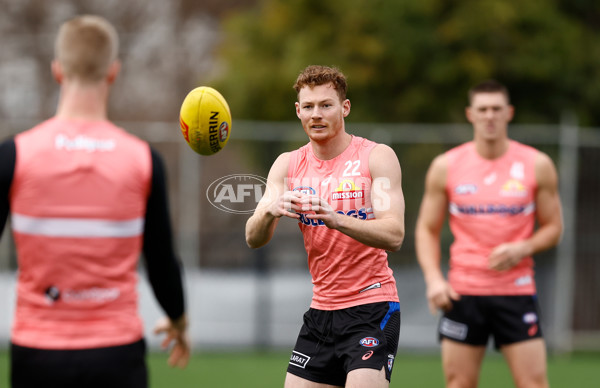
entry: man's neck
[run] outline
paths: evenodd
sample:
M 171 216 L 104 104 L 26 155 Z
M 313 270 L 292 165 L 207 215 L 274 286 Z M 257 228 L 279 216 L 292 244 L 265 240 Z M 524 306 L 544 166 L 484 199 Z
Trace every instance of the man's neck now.
M 322 142 L 316 141 L 311 139 L 311 143 L 313 152 L 316 157 L 321 160 L 330 160 L 336 157 L 342 153 L 350 144 L 352 140 L 352 136 L 346 132 L 342 132 L 336 137 Z
M 492 160 L 501 157 L 508 149 L 510 145 L 510 139 L 506 138 L 494 140 L 476 140 L 475 145 L 477 153 L 483 158 Z
M 73 119 L 95 121 L 106 120 L 107 114 L 108 85 L 102 82 L 93 84 L 74 81 L 64 81 L 61 87 L 61 92 L 57 109 L 56 117 L 67 119 Z

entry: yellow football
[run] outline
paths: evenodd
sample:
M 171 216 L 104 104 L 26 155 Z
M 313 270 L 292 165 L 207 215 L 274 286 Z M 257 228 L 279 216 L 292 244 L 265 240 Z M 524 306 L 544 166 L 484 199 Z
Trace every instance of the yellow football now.
M 180 113 L 180 127 L 184 138 L 191 148 L 196 152 L 202 155 L 212 155 L 220 151 L 227 143 L 230 135 L 231 127 L 231 115 L 229 107 L 225 99 L 218 91 L 213 88 L 205 86 L 201 86 L 194 89 L 187 94 L 181 106 Z

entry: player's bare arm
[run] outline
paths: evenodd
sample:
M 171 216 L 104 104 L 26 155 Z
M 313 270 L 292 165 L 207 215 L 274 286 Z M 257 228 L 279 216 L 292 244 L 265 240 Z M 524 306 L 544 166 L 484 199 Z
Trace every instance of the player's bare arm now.
M 536 215 L 539 227 L 529 239 L 516 242 L 502 244 L 495 248 L 490 255 L 489 260 L 490 268 L 501 271 L 509 269 L 519 263 L 522 259 L 551 248 L 559 243 L 562 233 L 562 216 L 561 205 L 558 190 L 558 176 L 552 160 L 545 154 L 540 152 L 537 157 L 535 165 L 536 178 L 538 185 L 536 196 Z
M 254 248 L 258 248 L 268 243 L 272 237 L 279 220 L 283 216 L 299 219 L 299 215 L 294 212 L 301 210 L 299 202 L 305 195 L 301 193 L 287 190 L 285 183 L 288 170 L 290 153 L 283 153 L 276 159 L 271 168 L 267 179 L 267 183 L 264 196 L 260 200 L 254 213 L 248 220 L 246 224 L 246 241 L 249 247 Z
M 336 213 L 329 204 L 327 200 L 316 196 L 311 196 L 302 200 L 301 205 L 310 205 L 310 210 L 316 211 L 316 214 L 309 214 L 306 218 L 322 220 L 327 227 L 338 230 L 347 235 L 366 245 L 391 251 L 396 251 L 400 249 L 404 238 L 404 212 L 405 208 L 404 199 L 401 183 L 401 168 L 395 152 L 387 145 L 379 144 L 370 152 L 369 163 L 372 180 L 371 197 L 375 218 L 366 222 L 356 218 Z
M 440 263 L 441 257 L 440 236 L 445 217 L 448 201 L 445 189 L 447 166 L 445 156 L 441 155 L 434 159 L 427 173 L 425 183 L 425 191 L 418 216 L 415 233 L 415 244 L 418 261 L 423 272 L 427 288 L 426 294 L 430 311 L 434 315 L 438 309 L 448 311 L 452 306 L 452 300 L 457 300 L 461 297 L 452 289 L 442 273 Z

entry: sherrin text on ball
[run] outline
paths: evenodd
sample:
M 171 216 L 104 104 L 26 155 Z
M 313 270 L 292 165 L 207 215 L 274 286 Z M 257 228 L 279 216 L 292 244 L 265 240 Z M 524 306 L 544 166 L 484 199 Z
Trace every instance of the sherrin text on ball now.
M 180 127 L 185 140 L 194 151 L 202 155 L 212 155 L 220 151 L 227 143 L 230 135 L 231 127 L 231 115 L 229 107 L 226 100 L 218 91 L 213 88 L 205 86 L 201 86 L 191 90 L 185 98 L 181 106 L 180 115 Z

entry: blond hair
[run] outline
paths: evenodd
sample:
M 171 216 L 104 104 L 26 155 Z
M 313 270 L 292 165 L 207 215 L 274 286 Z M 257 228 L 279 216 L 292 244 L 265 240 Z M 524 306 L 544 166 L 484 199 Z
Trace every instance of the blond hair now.
M 61 66 L 65 77 L 78 79 L 82 81 L 95 82 L 100 80 L 107 75 L 109 67 L 117 58 L 119 42 L 116 30 L 107 20 L 99 16 L 87 15 L 81 15 L 67 21 L 60 27 L 55 43 L 55 58 Z

